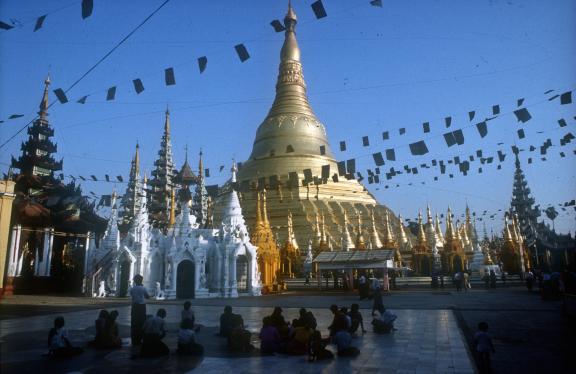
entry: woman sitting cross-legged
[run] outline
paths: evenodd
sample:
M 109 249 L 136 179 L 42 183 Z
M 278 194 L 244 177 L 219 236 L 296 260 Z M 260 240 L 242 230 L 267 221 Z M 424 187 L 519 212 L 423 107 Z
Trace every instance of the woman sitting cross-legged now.
M 201 356 L 204 352 L 204 347 L 196 342 L 196 336 L 194 330 L 194 322 L 191 318 L 187 318 L 182 321 L 181 326 L 178 333 L 178 346 L 177 353 L 181 355 L 186 355 Z

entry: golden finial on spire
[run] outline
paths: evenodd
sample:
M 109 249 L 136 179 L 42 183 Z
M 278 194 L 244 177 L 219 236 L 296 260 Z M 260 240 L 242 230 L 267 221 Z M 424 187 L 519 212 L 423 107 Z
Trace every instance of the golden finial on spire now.
M 175 191 L 173 190 L 172 189 L 171 194 L 170 210 L 169 223 L 169 227 L 173 227 L 175 223 L 176 219 L 175 202 Z
M 263 224 L 261 212 L 261 195 L 259 191 L 257 192 L 256 205 L 256 226 L 257 228 L 263 226 Z
M 202 178 L 203 176 L 204 171 L 203 166 L 203 155 L 202 148 L 200 148 L 199 157 L 199 173 L 198 171 L 199 178 Z
M 263 222 L 266 227 L 270 227 L 270 224 L 268 219 L 267 206 L 266 191 L 265 187 L 262 191 L 262 212 Z

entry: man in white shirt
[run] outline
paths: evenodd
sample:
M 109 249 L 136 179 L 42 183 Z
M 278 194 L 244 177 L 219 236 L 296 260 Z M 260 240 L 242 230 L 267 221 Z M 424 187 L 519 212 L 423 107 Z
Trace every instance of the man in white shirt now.
M 133 277 L 134 286 L 130 290 L 130 295 L 132 299 L 131 318 L 131 333 L 132 345 L 140 345 L 142 341 L 142 328 L 146 318 L 146 305 L 145 300 L 149 298 L 146 288 L 142 285 L 143 277 L 139 274 Z

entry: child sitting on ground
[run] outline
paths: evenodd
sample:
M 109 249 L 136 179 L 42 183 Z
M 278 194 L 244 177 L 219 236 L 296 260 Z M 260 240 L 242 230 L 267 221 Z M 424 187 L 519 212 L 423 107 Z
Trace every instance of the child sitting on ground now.
M 54 323 L 54 327 L 50 330 L 48 338 L 49 352 L 53 357 L 64 358 L 71 357 L 82 353 L 84 349 L 72 346 L 68 338 L 68 334 L 66 329 L 64 329 L 65 321 L 62 316 L 55 318 Z
M 178 333 L 178 344 L 177 353 L 181 355 L 186 355 L 201 356 L 204 352 L 204 347 L 196 342 L 196 336 L 193 328 L 194 328 L 193 320 L 188 318 L 182 321 L 181 326 Z

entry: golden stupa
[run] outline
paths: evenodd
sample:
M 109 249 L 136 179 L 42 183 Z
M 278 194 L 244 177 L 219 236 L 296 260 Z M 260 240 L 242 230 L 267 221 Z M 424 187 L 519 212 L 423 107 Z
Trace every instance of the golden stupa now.
M 286 226 L 288 211 L 292 214 L 293 231 L 297 242 L 307 244 L 311 238 L 314 242 L 317 218 L 324 216 L 322 237 L 327 239 L 326 248 L 340 249 L 344 227 L 360 236 L 357 228 L 345 219 L 345 213 L 350 217 L 357 217 L 363 224 L 361 228 L 363 237 L 368 238 L 373 236 L 371 218 L 373 214 L 378 235 L 382 237 L 385 232 L 384 216 L 387 209 L 379 204 L 358 180 L 339 177 L 337 183 L 332 177 L 338 174 L 337 164 L 329 145 L 325 128 L 315 115 L 308 101 L 302 67 L 300 50 L 296 38 L 295 30 L 297 18 L 290 4 L 284 20 L 285 28 L 285 38 L 280 55 L 279 73 L 276 86 L 276 97 L 267 116 L 258 128 L 251 155 L 238 172 L 239 185 L 250 188 L 242 188 L 242 208 L 248 222 L 253 226 L 257 216 L 256 208 L 257 190 L 268 189 L 268 203 L 267 207 L 270 224 L 279 234 L 279 242 L 286 242 Z M 399 221 L 395 218 L 389 222 L 397 230 Z M 294 177 L 297 173 L 298 179 L 296 183 Z M 324 165 L 324 176 L 321 171 Z M 311 173 L 304 172 L 309 168 Z

